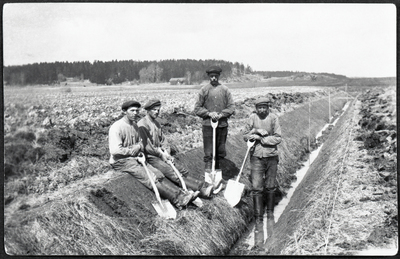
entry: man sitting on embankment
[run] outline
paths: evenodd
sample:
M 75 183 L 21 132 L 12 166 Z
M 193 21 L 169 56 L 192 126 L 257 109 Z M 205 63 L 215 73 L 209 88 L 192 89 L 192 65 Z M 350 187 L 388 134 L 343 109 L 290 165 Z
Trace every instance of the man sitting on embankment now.
M 199 197 L 204 198 L 209 198 L 213 190 L 213 185 L 210 185 L 203 180 L 197 179 L 192 175 L 189 172 L 181 163 L 175 162 L 173 157 L 167 152 L 170 148 L 167 143 L 161 129 L 161 124 L 156 120 L 160 113 L 161 105 L 161 101 L 157 99 L 151 99 L 142 107 L 147 111 L 147 115 L 141 119 L 138 123 L 140 135 L 143 141 L 144 148 L 144 152 L 146 156 L 146 161 L 155 168 L 162 172 L 169 180 L 179 185 L 180 183 L 179 177 L 176 175 L 172 167 L 167 164 L 168 160 L 174 163 L 176 168 L 181 174 L 188 189 L 195 191 L 200 191 Z
M 113 123 L 109 130 L 109 148 L 111 156 L 109 161 L 114 170 L 129 173 L 145 186 L 149 189 L 152 189 L 151 181 L 148 177 L 144 168 L 137 160 L 138 154 L 144 151 L 144 147 L 143 142 L 139 134 L 139 128 L 136 123 L 139 118 L 140 103 L 135 101 L 128 101 L 122 104 L 122 110 L 124 117 Z M 190 193 L 181 189 L 169 180 L 157 169 L 148 164 L 149 171 L 152 175 L 161 197 L 166 198 L 173 204 L 180 209 L 196 198 L 198 193 Z

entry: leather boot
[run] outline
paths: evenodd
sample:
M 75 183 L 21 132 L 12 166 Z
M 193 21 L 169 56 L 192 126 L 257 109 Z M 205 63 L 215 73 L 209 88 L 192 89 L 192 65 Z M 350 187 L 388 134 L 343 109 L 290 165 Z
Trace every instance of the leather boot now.
M 275 188 L 271 189 L 268 189 L 266 192 L 266 203 L 267 219 L 273 219 L 274 217 L 275 195 Z
M 263 206 L 263 199 L 262 194 L 257 194 L 253 196 L 254 212 L 254 217 L 256 221 L 256 225 L 257 223 L 258 222 L 262 222 L 263 220 L 264 209 Z
M 213 185 L 211 185 L 205 182 L 195 178 L 193 176 L 189 175 L 188 175 L 184 177 L 184 180 L 188 189 L 190 189 L 194 191 L 200 191 L 199 193 L 199 197 L 202 198 L 209 198 L 211 195 L 214 188 L 213 189 Z
M 162 181 L 157 183 L 156 186 L 157 187 L 161 197 L 167 199 L 175 206 L 180 210 L 185 206 L 191 201 L 195 199 L 195 193 L 193 193 L 185 192 L 165 177 Z M 196 196 L 196 198 L 198 194 L 197 192 Z

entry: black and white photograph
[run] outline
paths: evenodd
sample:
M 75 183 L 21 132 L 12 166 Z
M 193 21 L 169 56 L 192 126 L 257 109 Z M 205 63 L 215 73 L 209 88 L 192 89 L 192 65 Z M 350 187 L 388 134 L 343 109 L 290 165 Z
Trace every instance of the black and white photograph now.
M 233 2 L 216 3 L 206 2 L 10 2 L 2 4 L 3 74 L 3 166 L 4 256 L 238 256 L 393 256 L 398 255 L 397 93 L 397 6 L 393 3 L 368 2 L 364 3 L 326 2 L 305 3 Z

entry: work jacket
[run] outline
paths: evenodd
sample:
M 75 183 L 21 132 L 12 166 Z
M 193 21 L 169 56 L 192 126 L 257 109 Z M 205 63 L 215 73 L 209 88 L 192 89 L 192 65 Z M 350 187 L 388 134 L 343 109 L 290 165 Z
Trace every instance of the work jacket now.
M 136 123 L 128 120 L 126 116 L 112 124 L 109 130 L 109 149 L 111 155 L 109 161 L 111 165 L 116 161 L 128 157 L 137 156 L 140 151 L 142 151 L 143 147 L 142 141 L 139 134 L 139 129 Z
M 149 115 L 144 116 L 138 123 L 139 130 L 141 138 L 142 138 L 143 142 L 144 149 L 146 156 L 151 155 L 149 156 L 161 157 L 162 154 L 158 148 L 166 146 L 166 141 L 162 132 L 161 126 L 157 120 L 153 120 Z
M 262 129 L 266 130 L 269 134 L 262 136 L 261 140 L 257 140 L 253 147 L 251 151 L 251 156 L 261 157 L 272 157 L 278 155 L 278 150 L 277 145 L 282 141 L 281 134 L 281 128 L 278 119 L 277 115 L 269 113 L 265 119 L 261 119 L 256 113 L 252 113 L 246 121 L 245 127 L 243 131 L 244 136 L 244 140 L 247 141 L 252 134 L 249 132 L 253 129 Z
M 232 96 L 227 86 L 221 84 L 214 86 L 209 83 L 201 88 L 195 105 L 194 112 L 195 114 L 203 119 L 202 125 L 211 126 L 209 112 L 217 112 L 222 114 L 222 116 L 219 120 L 218 127 L 228 127 L 228 119 L 234 112 L 234 104 Z

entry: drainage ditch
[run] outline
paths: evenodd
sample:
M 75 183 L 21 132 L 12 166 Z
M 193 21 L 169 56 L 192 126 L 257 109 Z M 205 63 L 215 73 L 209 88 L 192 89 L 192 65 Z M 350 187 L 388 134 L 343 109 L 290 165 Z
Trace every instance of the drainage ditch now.
M 293 182 L 285 197 L 275 206 L 274 211 L 274 218 L 276 224 L 280 217 L 289 203 L 291 198 L 297 187 L 301 182 L 308 171 L 311 165 L 318 156 L 324 144 L 320 140 L 326 139 L 324 135 L 329 134 L 331 129 L 335 126 L 337 122 L 348 108 L 351 102 L 347 102 L 343 107 L 339 116 L 331 123 L 325 124 L 323 128 L 317 133 L 316 137 L 316 143 L 319 147 L 309 153 L 308 160 L 304 162 L 302 167 L 295 173 L 297 180 Z M 265 212 L 263 222 L 263 229 L 257 228 L 254 221 L 250 222 L 248 229 L 244 234 L 235 244 L 230 251 L 229 255 L 243 254 L 243 249 L 250 251 L 256 248 L 255 244 L 260 241 L 260 237 L 264 237 L 262 243 L 266 244 L 265 243 L 268 237 L 268 227 L 269 223 L 268 222 L 266 213 Z

